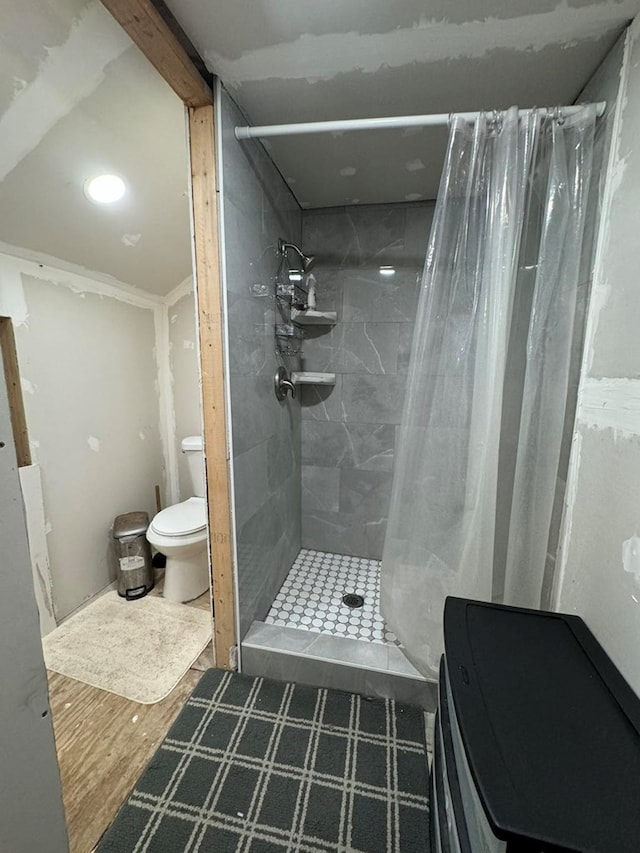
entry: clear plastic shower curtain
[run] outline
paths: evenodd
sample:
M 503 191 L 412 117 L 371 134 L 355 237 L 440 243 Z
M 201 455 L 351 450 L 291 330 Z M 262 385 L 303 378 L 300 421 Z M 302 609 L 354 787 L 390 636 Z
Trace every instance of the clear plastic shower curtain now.
M 416 321 L 404 409 L 397 448 L 394 481 L 382 566 L 381 609 L 387 622 L 403 644 L 409 658 L 426 675 L 435 676 L 443 648 L 442 617 L 445 597 L 450 595 L 489 600 L 492 592 L 496 497 L 503 385 L 520 246 L 526 223 L 529 194 L 534 181 L 540 139 L 553 128 L 553 146 L 579 123 L 572 118 L 571 126 L 512 109 L 503 113 L 482 114 L 472 126 L 457 116 L 452 121 L 448 149 L 428 249 Z M 573 257 L 562 257 L 561 268 L 570 271 Z M 564 181 L 549 169 L 549 185 Z M 565 139 L 565 153 L 578 141 L 572 136 Z M 552 209 L 558 197 L 549 188 Z M 571 241 L 560 238 L 563 253 Z M 578 169 L 577 160 L 567 171 Z
M 565 413 L 575 311 L 588 195 L 591 183 L 595 124 L 595 107 L 588 106 L 561 124 L 554 120 L 549 128 L 550 150 L 545 161 L 548 171 L 546 182 L 540 243 L 527 345 L 526 364 L 507 550 L 504 603 L 537 609 L 540 605 Z

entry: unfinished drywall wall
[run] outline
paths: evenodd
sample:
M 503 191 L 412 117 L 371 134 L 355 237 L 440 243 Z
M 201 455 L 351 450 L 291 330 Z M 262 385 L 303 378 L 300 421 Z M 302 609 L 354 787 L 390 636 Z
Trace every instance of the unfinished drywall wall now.
M 110 525 L 117 514 L 138 509 L 154 514 L 154 484 L 164 482 L 156 353 L 157 313 L 163 308 L 133 291 L 0 254 L 0 313 L 13 319 L 33 461 L 41 468 L 55 614 L 59 621 L 114 579 L 115 568 L 110 547 Z
M 567 489 L 567 499 L 561 536 L 560 569 L 554 604 L 561 610 L 578 613 L 584 618 L 636 692 L 640 694 L 640 541 L 640 506 L 638 484 L 640 480 L 640 340 L 636 325 L 640 312 L 640 291 L 637 278 L 640 265 L 640 245 L 637 239 L 637 213 L 640 205 L 640 22 L 637 18 L 628 32 L 619 87 L 619 93 L 587 323 L 585 347 Z
M 52 853 L 65 853 L 68 849 L 61 790 L 48 697 L 46 676 L 38 627 L 38 613 L 31 580 L 29 550 L 3 372 L 0 368 L 0 555 L 1 592 L 0 599 L 0 684 L 0 728 L 2 735 L 0 786 L 0 850 L 12 853 L 29 853 L 46 850 Z
M 178 500 L 184 500 L 192 495 L 192 491 L 186 458 L 180 451 L 180 442 L 185 436 L 202 434 L 201 394 L 200 389 L 195 304 L 192 278 L 189 278 L 167 296 L 167 315 L 169 342 L 169 365 L 172 389 L 178 476 Z

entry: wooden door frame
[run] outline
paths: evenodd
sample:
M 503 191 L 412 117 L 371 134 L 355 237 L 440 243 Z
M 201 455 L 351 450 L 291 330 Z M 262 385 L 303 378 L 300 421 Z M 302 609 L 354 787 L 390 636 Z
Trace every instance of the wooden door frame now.
M 224 311 L 223 285 L 221 271 L 215 145 L 215 115 L 214 98 L 210 82 L 203 75 L 204 63 L 162 0 L 101 0 L 104 5 L 183 102 L 188 115 L 193 241 L 195 262 L 194 279 L 199 321 L 199 337 L 209 530 L 209 548 L 214 609 L 214 640 L 216 667 L 224 669 L 235 668 L 237 642 L 235 620 L 234 555 L 231 510 L 230 441 L 227 432 Z

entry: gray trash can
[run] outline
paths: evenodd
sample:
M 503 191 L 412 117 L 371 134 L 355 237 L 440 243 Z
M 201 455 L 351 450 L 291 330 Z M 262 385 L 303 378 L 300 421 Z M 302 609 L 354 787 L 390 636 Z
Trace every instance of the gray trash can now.
M 143 597 L 154 587 L 154 573 L 152 562 L 150 545 L 145 536 L 149 523 L 149 518 L 147 512 L 130 512 L 116 517 L 113 526 L 113 534 L 118 562 L 117 575 L 117 593 L 128 600 L 133 600 Z

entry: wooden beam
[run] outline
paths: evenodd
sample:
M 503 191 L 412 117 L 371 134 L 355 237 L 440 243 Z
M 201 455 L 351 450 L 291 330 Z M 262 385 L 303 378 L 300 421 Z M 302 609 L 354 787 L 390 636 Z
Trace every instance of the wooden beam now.
M 232 534 L 230 506 L 230 481 L 225 392 L 224 329 L 222 286 L 219 249 L 214 120 L 214 106 L 189 108 L 189 138 L 194 234 L 196 294 L 198 306 L 204 430 L 209 522 L 209 535 L 215 620 L 214 625 L 214 640 L 217 667 L 225 669 L 232 668 L 231 649 L 236 646 Z
M 0 351 L 1 351 L 8 397 L 10 416 L 18 466 L 23 467 L 31 465 L 31 455 L 19 371 L 17 353 L 12 322 L 9 317 L 0 317 Z
M 102 0 L 103 4 L 118 22 L 166 81 L 187 106 L 196 107 L 213 104 L 213 95 L 210 87 L 203 77 L 181 41 L 188 41 L 187 36 L 180 40 L 176 33 L 177 22 L 170 27 L 166 19 L 150 0 Z

